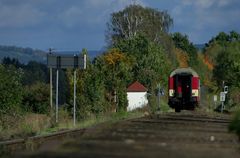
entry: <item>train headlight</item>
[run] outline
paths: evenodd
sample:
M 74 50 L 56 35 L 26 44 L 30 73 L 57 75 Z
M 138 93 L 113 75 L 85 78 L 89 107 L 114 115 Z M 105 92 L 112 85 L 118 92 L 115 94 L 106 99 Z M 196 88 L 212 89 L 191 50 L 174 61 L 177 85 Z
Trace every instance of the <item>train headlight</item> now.
M 174 90 L 173 89 L 169 89 L 169 96 L 172 97 L 174 96 Z
M 198 90 L 196 89 L 194 90 L 192 90 L 192 95 L 193 97 L 197 97 L 198 95 Z

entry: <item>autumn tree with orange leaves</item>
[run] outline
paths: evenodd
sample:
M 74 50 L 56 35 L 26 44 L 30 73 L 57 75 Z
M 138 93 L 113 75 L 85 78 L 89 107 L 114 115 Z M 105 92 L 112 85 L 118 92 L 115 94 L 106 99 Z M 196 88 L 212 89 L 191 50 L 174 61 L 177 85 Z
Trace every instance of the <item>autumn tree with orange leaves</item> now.
M 179 63 L 179 67 L 184 68 L 189 67 L 189 63 L 188 65 L 189 61 L 189 57 L 187 53 L 182 50 L 178 48 L 176 48 L 175 51 L 178 63 Z
M 125 108 L 124 105 L 126 106 L 127 105 L 126 88 L 126 81 L 127 77 L 126 77 L 129 73 L 129 69 L 131 69 L 130 63 L 126 55 L 127 54 L 122 53 L 119 49 L 113 48 L 104 54 L 103 58 L 108 70 L 111 70 L 110 78 L 107 79 L 109 87 L 107 88 L 109 89 L 111 93 L 109 97 L 110 97 L 110 100 L 114 106 L 113 109 L 115 111 L 122 110 L 120 109 Z

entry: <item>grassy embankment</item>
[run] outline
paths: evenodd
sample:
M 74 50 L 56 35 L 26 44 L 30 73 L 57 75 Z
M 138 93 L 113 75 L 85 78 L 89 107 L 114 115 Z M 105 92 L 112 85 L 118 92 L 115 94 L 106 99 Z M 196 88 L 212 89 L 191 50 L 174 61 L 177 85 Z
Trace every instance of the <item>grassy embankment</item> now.
M 76 126 L 73 126 L 73 123 L 72 116 L 69 116 L 69 113 L 61 109 L 60 108 L 59 115 L 59 123 L 57 124 L 55 123 L 54 118 L 46 115 L 36 114 L 30 113 L 20 117 L 15 118 L 11 117 L 5 117 L 8 125 L 8 127 L 2 128 L 0 128 L 0 141 L 9 140 L 13 139 L 24 138 L 37 135 L 45 135 L 59 131 L 71 129 L 76 129 L 89 127 L 100 123 L 107 122 L 116 122 L 120 120 L 140 117 L 144 116 L 144 111 L 142 110 L 138 110 L 131 112 L 122 112 L 112 113 L 96 116 L 92 116 L 80 121 L 77 121 Z
M 0 128 L 0 141 L 15 139 L 22 138 L 26 138 L 32 136 L 41 135 L 45 135 L 59 131 L 74 129 L 84 128 L 99 124 L 105 122 L 116 122 L 124 119 L 128 119 L 141 117 L 150 113 L 155 113 L 157 109 L 157 105 L 150 108 L 148 107 L 130 112 L 121 111 L 121 112 L 104 114 L 96 116 L 94 115 L 84 119 L 76 122 L 76 126 L 73 126 L 73 120 L 71 115 L 66 110 L 60 109 L 59 112 L 59 122 L 57 125 L 55 122 L 55 117 L 41 114 L 28 113 L 22 116 L 14 117 L 5 117 L 4 121 L 8 126 L 4 128 Z M 161 100 L 160 110 L 161 108 L 161 113 L 172 111 L 167 104 L 165 98 Z

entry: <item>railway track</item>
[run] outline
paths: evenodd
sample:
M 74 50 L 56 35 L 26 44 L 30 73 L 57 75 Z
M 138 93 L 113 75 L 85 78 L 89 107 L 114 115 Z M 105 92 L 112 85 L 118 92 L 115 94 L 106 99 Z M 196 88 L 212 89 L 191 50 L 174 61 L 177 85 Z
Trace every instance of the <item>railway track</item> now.
M 60 134 L 61 136 L 55 136 L 55 138 L 49 136 L 47 142 L 42 137 L 43 142 L 38 145 L 38 150 L 32 153 L 26 152 L 17 153 L 15 156 L 28 157 L 85 157 L 89 158 L 102 157 L 106 158 L 111 157 L 134 157 L 138 158 L 153 157 L 166 157 L 171 158 L 178 157 L 200 158 L 204 157 L 233 158 L 240 156 L 239 142 L 237 136 L 228 132 L 228 125 L 230 121 L 230 117 L 220 116 L 211 116 L 190 112 L 183 112 L 179 114 L 172 113 L 161 115 L 156 115 L 140 118 L 128 120 L 124 120 L 117 123 L 107 123 L 87 129 L 76 131 L 69 134 L 70 131 Z

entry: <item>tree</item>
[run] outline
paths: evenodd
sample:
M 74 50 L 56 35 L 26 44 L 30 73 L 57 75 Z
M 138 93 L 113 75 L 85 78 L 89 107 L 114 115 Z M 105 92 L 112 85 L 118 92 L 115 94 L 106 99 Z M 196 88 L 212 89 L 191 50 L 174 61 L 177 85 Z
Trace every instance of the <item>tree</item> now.
M 209 42 L 205 44 L 204 53 L 203 53 L 205 57 L 213 66 L 214 67 L 217 63 L 216 59 L 217 59 L 218 54 L 224 51 L 233 43 L 238 43 L 240 40 L 240 36 L 236 31 L 232 31 L 228 34 L 224 32 L 221 32 L 210 40 Z
M 15 58 L 5 57 L 2 59 L 2 63 L 4 66 L 8 66 L 11 65 L 17 68 L 19 68 L 23 66 L 24 65 L 20 63 L 18 59 Z
M 94 58 L 93 64 L 88 58 L 87 63 L 87 69 L 85 70 L 77 70 L 77 99 L 76 101 L 77 105 L 76 109 L 77 111 L 77 115 L 78 119 L 83 119 L 92 115 L 97 115 L 102 114 L 105 112 L 110 111 L 111 108 L 110 103 L 112 103 L 108 100 L 108 96 L 109 92 L 107 88 L 107 80 L 112 78 L 107 74 L 111 73 L 110 69 L 106 69 L 106 65 L 104 63 L 103 56 L 100 56 L 95 59 Z M 70 90 L 72 93 L 73 89 L 73 71 L 72 69 L 68 69 L 66 75 L 69 82 Z M 70 111 L 73 112 L 73 96 L 70 92 L 70 96 L 68 102 Z M 85 48 L 81 53 L 88 54 L 86 49 Z
M 188 64 L 189 62 L 189 58 L 188 54 L 181 49 L 176 48 L 176 50 L 175 50 L 179 65 L 179 67 L 185 68 L 189 66 Z
M 24 71 L 23 82 L 24 85 L 32 85 L 38 82 L 40 82 L 47 83 L 48 79 L 48 70 L 46 65 L 35 61 L 30 61 L 27 65 L 23 66 L 22 67 Z
M 168 32 L 173 23 L 173 21 L 169 14 L 165 11 L 161 11 L 139 5 L 128 5 L 124 10 L 117 12 L 111 14 L 111 16 L 110 20 L 107 24 L 107 31 L 106 38 L 110 43 L 114 45 L 115 44 L 120 40 L 118 39 L 130 39 L 139 35 L 143 35 L 152 41 L 159 43 L 161 42 L 161 38 L 162 34 L 164 34 Z
M 238 43 L 230 43 L 223 51 L 218 54 L 216 61 L 217 63 L 214 69 L 214 80 L 215 78 L 218 82 L 218 85 L 221 86 L 222 82 L 223 81 L 224 81 L 230 86 L 236 87 L 240 88 L 240 84 L 239 80 L 240 76 L 240 44 Z
M 175 47 L 181 49 L 188 54 L 189 58 L 189 66 L 193 66 L 198 64 L 197 58 L 198 58 L 197 54 L 197 50 L 193 44 L 193 43 L 190 42 L 187 35 L 182 35 L 181 33 L 177 32 L 176 34 L 175 32 L 172 36 L 173 42 L 174 40 Z
M 230 41 L 240 41 L 240 34 L 239 34 L 235 31 L 231 31 L 230 34 Z
M 113 104 L 118 104 L 114 106 L 116 106 L 116 110 L 120 110 L 121 108 L 125 109 L 127 105 L 126 86 L 127 86 L 126 82 L 127 81 L 122 80 L 123 77 L 128 75 L 129 69 L 131 69 L 129 60 L 128 59 L 126 54 L 122 53 L 119 49 L 113 48 L 104 54 L 103 58 L 106 65 L 106 69 L 107 67 L 108 71 L 111 70 L 111 77 L 107 79 L 106 79 L 108 87 L 108 90 L 110 90 L 112 98 L 110 99 Z M 128 78 L 127 77 L 124 79 L 126 80 Z M 125 92 L 125 96 L 124 94 Z
M 145 37 L 140 35 L 141 36 L 137 36 L 132 39 L 123 39 L 115 46 L 118 48 L 127 55 L 132 64 L 131 63 L 132 66 L 133 80 L 138 80 L 148 88 L 150 89 L 154 87 L 156 82 L 160 82 L 164 84 L 166 87 L 167 83 L 167 79 L 171 68 L 171 64 L 162 46 L 157 44 L 154 42 L 152 42 Z
M 21 106 L 23 95 L 22 97 L 23 92 L 23 88 L 21 84 L 22 72 L 21 70 L 16 70 L 14 66 L 5 67 L 1 65 L 0 66 L 0 110 L 0 115 L 6 114 L 15 115 L 18 111 L 20 108 L 20 104 Z
M 23 98 L 23 109 L 27 110 L 25 111 L 30 111 L 36 113 L 46 114 L 49 113 L 50 109 L 49 100 L 49 85 L 46 84 L 41 82 L 36 82 L 35 84 L 28 86 L 25 87 L 25 90 Z

